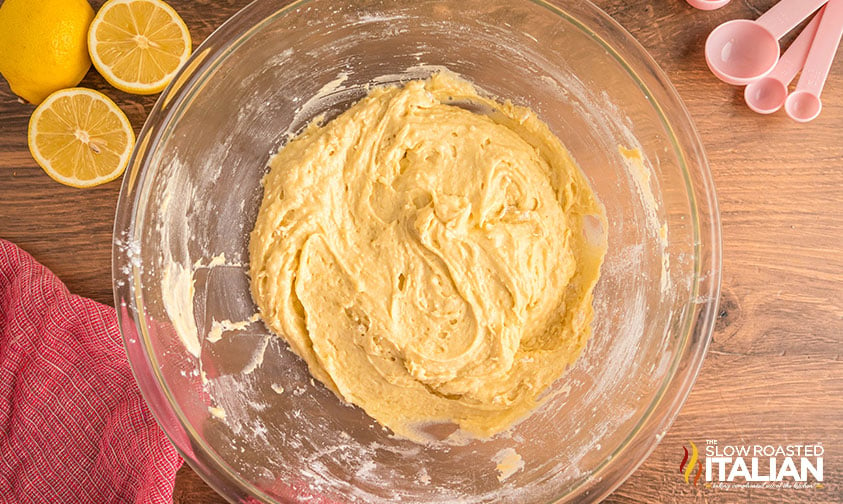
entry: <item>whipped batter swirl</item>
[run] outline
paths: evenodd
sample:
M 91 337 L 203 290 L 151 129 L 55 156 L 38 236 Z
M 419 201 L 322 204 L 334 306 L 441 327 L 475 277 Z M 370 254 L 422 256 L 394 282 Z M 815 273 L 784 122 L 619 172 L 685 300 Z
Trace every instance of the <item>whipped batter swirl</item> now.
M 603 210 L 559 139 L 530 110 L 481 97 L 469 83 L 443 73 L 399 87 L 381 87 L 324 126 L 315 122 L 272 157 L 263 200 L 250 243 L 252 292 L 265 323 L 307 361 L 312 376 L 398 434 L 417 439 L 419 427 L 428 422 L 454 422 L 467 432 L 486 437 L 502 431 L 537 405 L 537 398 L 577 357 L 590 334 L 592 296 L 606 244 L 587 241 L 585 221 L 604 222 Z M 459 107 L 467 101 L 480 107 Z

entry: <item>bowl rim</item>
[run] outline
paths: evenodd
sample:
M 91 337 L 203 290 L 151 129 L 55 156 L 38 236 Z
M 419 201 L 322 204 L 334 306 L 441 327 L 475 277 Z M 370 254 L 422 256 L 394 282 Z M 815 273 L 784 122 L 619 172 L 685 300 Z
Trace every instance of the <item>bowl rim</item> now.
M 701 138 L 682 99 L 664 72 L 641 44 L 613 18 L 589 1 L 521 0 L 540 6 L 579 29 L 604 48 L 629 74 L 652 104 L 669 136 L 681 168 L 690 202 L 694 239 L 694 283 L 680 345 L 654 399 L 615 452 L 553 502 L 567 502 L 578 499 L 601 501 L 634 473 L 656 447 L 676 418 L 700 372 L 713 334 L 721 287 L 722 247 L 721 225 L 715 188 Z M 150 354 L 144 341 L 149 338 L 140 291 L 140 270 L 123 244 L 139 238 L 140 227 L 136 226 L 148 166 L 156 147 L 160 144 L 179 109 L 232 50 L 271 21 L 315 0 L 300 0 L 278 3 L 267 0 L 254 0 L 213 31 L 194 52 L 156 102 L 138 136 L 120 191 L 113 232 L 112 275 L 115 305 L 124 346 L 136 381 L 151 412 L 168 438 L 191 468 L 226 499 L 249 497 L 272 503 L 272 498 L 241 477 L 206 444 L 187 420 L 161 376 L 154 357 Z M 678 112 L 669 121 L 665 107 Z M 688 169 L 691 164 L 698 168 L 692 172 Z

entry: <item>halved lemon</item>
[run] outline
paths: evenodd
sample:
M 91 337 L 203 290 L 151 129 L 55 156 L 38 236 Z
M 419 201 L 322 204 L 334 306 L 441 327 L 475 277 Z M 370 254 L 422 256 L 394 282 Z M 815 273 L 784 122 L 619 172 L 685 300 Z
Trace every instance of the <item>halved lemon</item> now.
M 31 154 L 37 162 L 51 178 L 66 185 L 82 188 L 95 186 L 116 179 L 124 172 L 132 150 L 135 138 L 130 122 L 120 108 L 108 97 L 94 90 L 83 88 L 70 88 L 50 94 L 35 110 L 30 119 L 28 131 L 28 143 Z
M 99 10 L 90 26 L 88 34 L 88 47 L 92 62 L 101 75 L 113 86 L 123 91 L 138 94 L 154 94 L 162 91 L 173 78 L 178 69 L 189 58 L 192 43 L 188 29 L 183 20 L 173 8 L 161 0 L 108 0 Z

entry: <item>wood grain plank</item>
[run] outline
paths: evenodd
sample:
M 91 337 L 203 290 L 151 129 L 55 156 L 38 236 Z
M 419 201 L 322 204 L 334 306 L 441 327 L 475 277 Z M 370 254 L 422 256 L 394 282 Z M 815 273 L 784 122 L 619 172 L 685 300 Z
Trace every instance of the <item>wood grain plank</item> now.
M 715 80 L 703 64 L 702 42 L 713 27 L 728 19 L 757 17 L 776 0 L 736 0 L 720 11 L 698 12 L 679 0 L 640 2 L 632 0 L 597 0 L 598 4 L 633 34 L 661 65 L 684 99 L 705 143 L 719 197 L 723 224 L 724 263 L 721 308 L 711 350 L 693 392 L 672 428 L 645 463 L 606 501 L 611 503 L 654 502 L 843 502 L 843 403 L 843 224 L 843 68 L 839 57 L 827 84 L 822 116 L 810 125 L 798 125 L 780 114 L 763 118 L 748 111 L 739 90 Z M 5 83 L 0 81 L 0 236 L 18 243 L 59 275 L 72 291 L 111 304 L 110 237 L 119 181 L 88 191 L 67 188 L 52 181 L 34 164 L 26 148 L 26 126 L 33 107 L 17 102 Z M 717 439 L 723 442 L 823 442 L 827 449 L 826 486 L 823 490 L 751 491 L 731 492 L 690 487 L 678 478 L 678 455 L 687 440 Z M 169 0 L 187 21 L 196 45 L 249 0 Z M 116 91 L 92 70 L 81 84 L 104 92 L 118 102 L 138 130 L 157 97 L 138 97 Z M 174 503 L 225 503 L 186 466 L 178 472 Z
M 839 436 L 843 426 L 843 379 L 843 363 L 838 356 L 824 358 L 758 355 L 712 350 L 706 360 L 703 371 L 689 399 L 668 435 L 633 476 L 606 501 L 613 503 L 640 502 L 699 502 L 716 503 L 749 502 L 781 503 L 794 502 L 843 502 L 843 439 Z M 755 444 L 822 443 L 826 451 L 824 466 L 825 489 L 813 489 L 726 491 L 700 488 L 685 484 L 678 470 L 683 453 L 682 446 L 693 440 L 700 447 L 707 440 L 716 440 L 721 444 Z
M 227 501 L 204 482 L 186 463 L 177 473 L 176 482 L 173 495 L 173 504 L 227 504 Z

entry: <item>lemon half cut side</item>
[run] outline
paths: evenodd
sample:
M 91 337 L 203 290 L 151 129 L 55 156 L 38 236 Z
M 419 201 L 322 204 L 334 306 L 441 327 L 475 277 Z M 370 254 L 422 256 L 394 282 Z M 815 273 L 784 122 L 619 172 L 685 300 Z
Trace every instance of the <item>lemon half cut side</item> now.
M 109 0 L 100 9 L 91 24 L 88 34 L 88 47 L 93 64 L 102 76 L 113 86 L 123 91 L 136 94 L 154 94 L 163 90 L 173 78 L 178 70 L 191 54 L 192 44 L 188 28 L 176 11 L 162 0 Z
M 83 88 L 71 88 L 56 92 L 47 97 L 33 113 L 30 119 L 28 133 L 28 144 L 32 156 L 50 177 L 63 184 L 79 188 L 96 186 L 118 178 L 125 170 L 134 145 L 135 137 L 129 120 L 120 108 L 108 97 L 94 90 Z

